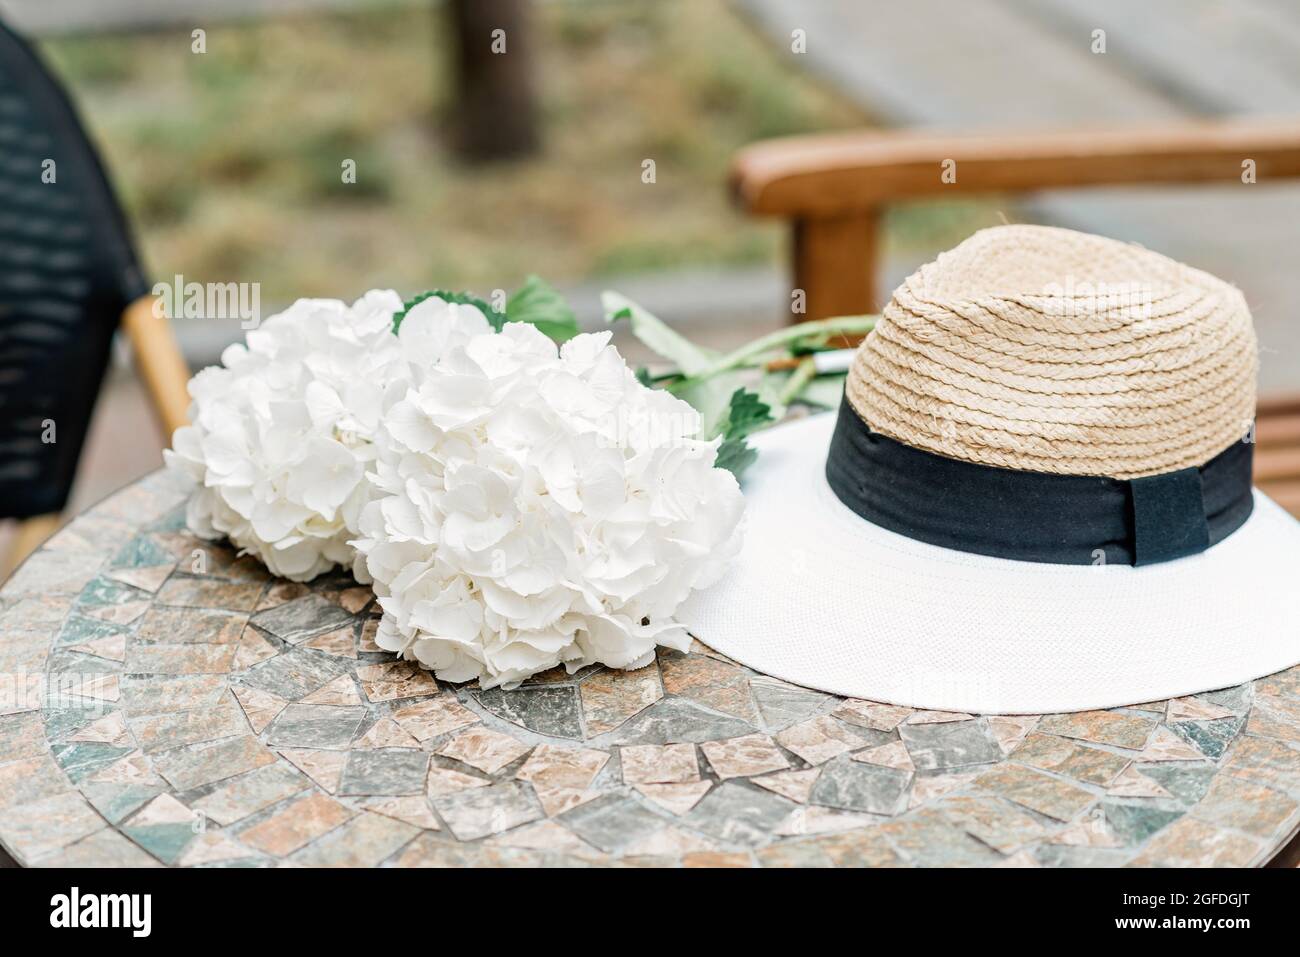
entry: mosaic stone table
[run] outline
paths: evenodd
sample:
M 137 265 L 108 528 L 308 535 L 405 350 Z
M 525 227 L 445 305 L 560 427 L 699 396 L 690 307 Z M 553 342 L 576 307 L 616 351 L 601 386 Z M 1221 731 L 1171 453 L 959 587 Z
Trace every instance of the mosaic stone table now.
M 19 863 L 33 865 L 821 865 L 1195 866 L 1261 864 L 1292 839 L 1300 819 L 1300 668 L 1224 691 L 1103 712 L 1035 717 L 975 716 L 919 711 L 819 694 L 757 674 L 697 644 L 690 654 L 665 653 L 643 670 L 545 674 L 513 692 L 442 685 L 373 645 L 376 616 L 368 591 L 339 576 L 304 586 L 273 580 L 254 562 L 185 533 L 181 492 L 159 472 L 72 521 L 0 591 L 0 843 Z

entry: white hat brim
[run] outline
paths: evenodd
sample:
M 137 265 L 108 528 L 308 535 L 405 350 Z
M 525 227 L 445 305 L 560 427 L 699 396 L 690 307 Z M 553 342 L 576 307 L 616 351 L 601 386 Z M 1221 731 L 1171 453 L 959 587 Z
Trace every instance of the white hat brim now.
M 836 416 L 827 413 L 768 430 L 752 439 L 761 454 L 744 478 L 748 525 L 741 555 L 718 583 L 689 597 L 678 617 L 700 641 L 738 662 L 780 679 L 835 694 L 924 709 L 993 714 L 1039 714 L 1123 706 L 1229 687 L 1300 663 L 1300 523 L 1257 489 L 1249 521 L 1226 539 L 1201 554 L 1150 566 L 1041 564 L 970 554 L 921 543 L 870 524 L 839 502 L 825 481 L 824 464 Z

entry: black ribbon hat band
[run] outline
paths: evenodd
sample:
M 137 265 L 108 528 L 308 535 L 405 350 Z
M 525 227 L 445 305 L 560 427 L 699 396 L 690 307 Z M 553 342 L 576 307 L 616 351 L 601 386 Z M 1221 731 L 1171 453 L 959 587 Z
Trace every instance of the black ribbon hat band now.
M 915 448 L 871 430 L 845 398 L 841 406 L 826 465 L 828 483 L 840 501 L 865 520 L 912 539 L 960 551 L 1023 561 L 1080 565 L 1107 563 L 1149 565 L 1199 553 L 1229 536 L 1245 522 L 1252 512 L 1252 444 L 1239 440 L 1201 466 L 1132 480 L 1023 471 L 960 461 Z

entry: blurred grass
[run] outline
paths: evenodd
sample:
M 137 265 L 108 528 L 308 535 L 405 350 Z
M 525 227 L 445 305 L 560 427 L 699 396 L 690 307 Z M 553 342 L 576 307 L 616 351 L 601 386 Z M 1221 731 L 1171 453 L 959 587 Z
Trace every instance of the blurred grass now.
M 652 270 L 775 261 L 784 238 L 778 224 L 747 219 L 731 208 L 724 187 L 727 165 L 735 149 L 760 137 L 864 126 L 868 118 L 803 74 L 750 30 L 722 0 L 563 0 L 535 5 L 546 148 L 535 160 L 473 168 L 458 164 L 445 150 L 440 123 L 447 95 L 447 51 L 439 14 L 425 6 L 254 21 L 209 27 L 206 54 L 192 54 L 188 31 L 57 39 L 43 47 L 71 88 L 106 155 L 155 275 L 207 281 L 260 281 L 266 303 L 306 296 L 352 297 L 370 286 L 488 288 L 513 285 L 531 271 L 560 282 Z M 946 245 L 991 219 L 987 205 L 967 204 L 895 213 L 890 220 L 891 244 Z M 657 183 L 641 183 L 641 163 L 655 159 Z M 345 159 L 357 162 L 357 183 L 341 182 Z

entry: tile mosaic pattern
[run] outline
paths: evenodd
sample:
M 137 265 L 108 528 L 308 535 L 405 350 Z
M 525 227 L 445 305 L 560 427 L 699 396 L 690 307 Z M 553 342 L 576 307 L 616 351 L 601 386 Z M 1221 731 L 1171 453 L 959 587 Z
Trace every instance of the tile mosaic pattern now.
M 757 674 L 698 644 L 687 654 L 667 652 L 638 672 L 549 672 L 512 691 L 445 685 L 376 648 L 370 591 L 339 575 L 302 586 L 273 580 L 256 562 L 185 533 L 181 492 L 160 472 L 117 494 L 61 531 L 0 590 L 0 844 L 21 863 L 36 866 L 818 866 L 1246 866 L 1265 862 L 1300 828 L 1300 668 L 1224 691 L 1106 711 L 1044 716 L 979 716 L 922 711 L 825 695 Z

